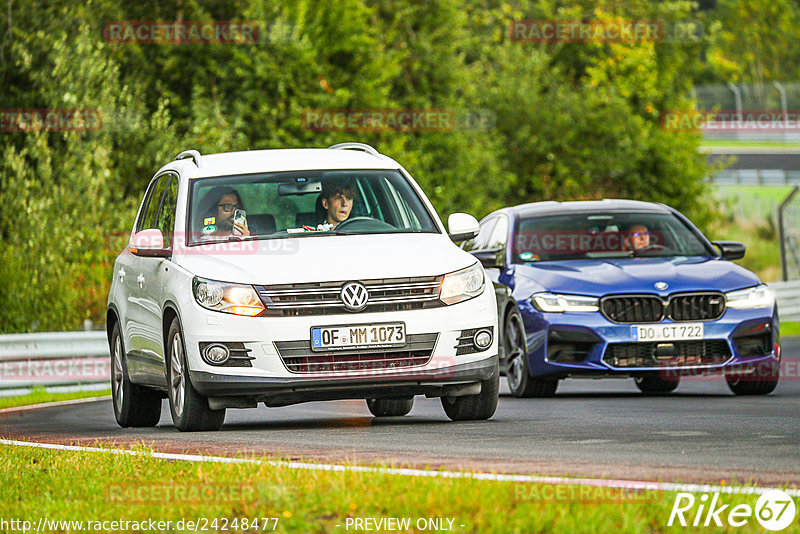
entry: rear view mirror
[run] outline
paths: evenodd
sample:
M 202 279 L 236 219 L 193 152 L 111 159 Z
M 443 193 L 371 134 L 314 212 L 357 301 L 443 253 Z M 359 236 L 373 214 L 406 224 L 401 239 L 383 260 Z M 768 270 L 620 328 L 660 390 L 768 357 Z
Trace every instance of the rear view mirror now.
M 300 195 L 318 193 L 322 191 L 322 186 L 320 182 L 310 182 L 303 181 L 299 182 L 279 184 L 278 189 L 278 193 L 280 196 L 295 195 Z
M 488 249 L 472 251 L 470 253 L 486 268 L 498 268 L 503 266 L 504 260 L 502 256 L 503 248 L 491 248 L 493 249 Z
M 720 251 L 722 258 L 729 260 L 733 260 L 743 258 L 745 254 L 746 247 L 743 243 L 731 241 L 715 241 L 711 243 L 716 246 Z
M 171 253 L 170 249 L 164 249 L 164 240 L 162 232 L 158 229 L 146 229 L 134 234 L 130 241 L 129 248 L 130 252 L 137 256 L 152 257 L 168 257 Z
M 459 242 L 472 239 L 478 235 L 480 228 L 478 221 L 471 215 L 464 213 L 453 213 L 448 218 L 448 231 L 450 239 L 454 242 Z

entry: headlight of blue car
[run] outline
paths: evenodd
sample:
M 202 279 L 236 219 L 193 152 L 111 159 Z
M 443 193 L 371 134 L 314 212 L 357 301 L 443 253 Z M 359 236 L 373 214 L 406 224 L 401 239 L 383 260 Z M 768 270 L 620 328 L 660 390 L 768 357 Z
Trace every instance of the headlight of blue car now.
M 537 310 L 544 312 L 556 313 L 567 312 L 597 312 L 599 309 L 599 299 L 595 297 L 576 295 L 548 293 L 537 293 L 531 298 L 531 302 Z
M 757 286 L 741 290 L 734 291 L 726 293 L 727 308 L 744 309 L 767 308 L 772 308 L 775 301 L 775 297 L 773 291 L 763 284 Z

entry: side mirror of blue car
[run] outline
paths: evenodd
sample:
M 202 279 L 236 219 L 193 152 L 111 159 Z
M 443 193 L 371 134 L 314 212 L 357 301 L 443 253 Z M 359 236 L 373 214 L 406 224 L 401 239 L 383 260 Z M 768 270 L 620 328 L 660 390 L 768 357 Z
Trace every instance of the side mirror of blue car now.
M 486 249 L 470 251 L 471 254 L 478 259 L 485 268 L 502 268 L 504 265 L 502 254 L 503 250 L 502 248 L 493 248 L 491 249 Z
M 722 258 L 729 260 L 736 260 L 744 257 L 746 249 L 746 247 L 743 243 L 732 241 L 713 241 L 712 244 L 716 246 L 720 251 Z

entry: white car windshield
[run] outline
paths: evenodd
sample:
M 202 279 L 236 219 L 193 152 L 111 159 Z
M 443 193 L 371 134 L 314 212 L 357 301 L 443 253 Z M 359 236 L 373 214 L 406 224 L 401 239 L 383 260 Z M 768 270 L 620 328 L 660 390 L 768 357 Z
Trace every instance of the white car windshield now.
M 191 184 L 188 227 L 190 233 L 189 244 L 198 244 L 232 239 L 272 239 L 351 234 L 381 234 L 419 232 L 435 233 L 439 232 L 427 208 L 405 177 L 398 170 L 333 170 L 323 171 L 282 172 L 196 179 Z

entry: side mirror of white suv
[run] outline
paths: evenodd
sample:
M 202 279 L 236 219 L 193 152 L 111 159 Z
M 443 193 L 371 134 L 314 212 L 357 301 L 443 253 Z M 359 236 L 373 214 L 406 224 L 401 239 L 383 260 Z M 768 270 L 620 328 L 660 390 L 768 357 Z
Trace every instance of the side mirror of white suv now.
M 453 213 L 448 218 L 448 231 L 450 239 L 454 242 L 459 242 L 472 239 L 478 235 L 480 227 L 476 218 L 471 215 L 464 213 Z
M 133 255 L 151 257 L 168 257 L 170 254 L 170 250 L 164 248 L 164 240 L 162 232 L 158 229 L 146 229 L 134 234 L 130 242 L 129 249 Z

